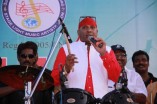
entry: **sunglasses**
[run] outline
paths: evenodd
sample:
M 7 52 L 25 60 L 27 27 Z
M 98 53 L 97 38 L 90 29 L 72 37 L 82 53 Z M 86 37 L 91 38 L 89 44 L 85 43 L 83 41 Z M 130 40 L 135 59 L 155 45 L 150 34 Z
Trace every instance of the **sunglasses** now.
M 32 54 L 21 54 L 20 57 L 26 59 L 28 57 L 30 59 L 34 58 L 36 56 Z
M 96 17 L 92 16 L 81 16 L 79 20 L 80 23 L 83 19 L 88 18 L 92 18 L 96 23 Z
M 124 58 L 128 55 L 126 54 L 115 54 L 116 57 L 118 58 L 119 57 Z

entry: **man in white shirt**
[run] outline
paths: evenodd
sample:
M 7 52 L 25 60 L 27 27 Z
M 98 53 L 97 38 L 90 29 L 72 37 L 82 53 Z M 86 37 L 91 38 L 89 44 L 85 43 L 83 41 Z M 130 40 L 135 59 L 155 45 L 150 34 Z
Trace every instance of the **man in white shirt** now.
M 141 77 L 138 73 L 133 70 L 131 70 L 127 69 L 125 65 L 126 65 L 127 61 L 127 55 L 124 47 L 118 44 L 116 45 L 112 45 L 111 47 L 115 54 L 116 58 L 122 69 L 124 69 L 125 73 L 126 71 L 127 81 L 127 87 L 134 97 L 133 96 L 134 100 L 133 98 L 134 102 L 135 102 L 139 104 L 145 104 L 146 102 L 147 91 L 143 81 Z M 113 87 L 114 85 L 115 84 L 111 81 L 109 81 L 108 86 Z
M 52 71 L 51 76 L 52 76 L 54 80 L 54 84 L 55 88 L 54 89 L 54 93 L 56 93 L 60 90 L 62 89 L 59 73 L 60 73 L 59 70 L 58 66 L 60 65 L 65 66 L 60 70 L 64 70 L 64 72 L 68 80 L 68 87 L 66 88 L 77 88 L 82 89 L 88 92 L 96 98 L 102 98 L 107 92 L 108 94 L 108 79 L 110 79 L 116 83 L 118 79 L 121 71 L 121 68 L 116 59 L 114 55 L 114 53 L 111 49 L 111 47 L 107 46 L 104 40 L 98 37 L 98 30 L 96 22 L 94 18 L 89 16 L 83 18 L 83 20 L 79 22 L 78 29 L 78 36 L 80 40 L 76 42 L 71 43 L 69 48 L 68 50 L 68 45 L 63 45 L 60 49 L 56 58 Z M 93 37 L 97 42 L 95 44 L 90 41 L 89 37 Z

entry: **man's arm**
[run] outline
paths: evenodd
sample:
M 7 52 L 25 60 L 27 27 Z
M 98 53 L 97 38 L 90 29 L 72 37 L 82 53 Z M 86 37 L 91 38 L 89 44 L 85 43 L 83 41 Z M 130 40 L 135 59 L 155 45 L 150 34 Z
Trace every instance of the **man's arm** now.
M 103 55 L 105 56 L 101 56 L 101 58 L 103 61 L 103 63 L 105 67 L 107 70 L 108 74 L 108 78 L 113 81 L 116 82 L 118 81 L 120 75 L 121 69 L 121 68 L 118 62 L 117 61 L 113 51 L 110 49 L 105 49 L 107 50 L 105 54 Z

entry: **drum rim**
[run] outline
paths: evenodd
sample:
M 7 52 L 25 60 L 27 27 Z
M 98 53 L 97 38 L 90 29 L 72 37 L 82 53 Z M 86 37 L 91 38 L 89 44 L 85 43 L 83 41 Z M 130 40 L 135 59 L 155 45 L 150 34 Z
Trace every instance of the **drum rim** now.
M 61 93 L 72 92 L 79 92 L 79 94 L 82 90 L 83 92 L 83 93 L 90 96 L 91 97 L 93 98 L 91 99 L 96 99 L 94 96 L 85 90 L 80 88 L 67 88 L 62 90 L 58 92 L 54 95 L 57 96 L 59 94 L 60 94 L 61 91 L 63 92 Z
M 95 102 L 96 98 L 85 90 L 84 89 L 76 88 L 68 88 L 64 89 L 56 93 L 54 97 L 54 100 L 57 104 L 59 100 L 58 96 L 59 97 L 62 92 L 63 96 L 64 96 L 64 93 L 65 95 L 69 93 L 73 93 L 77 95 L 81 93 L 86 96 L 88 98 L 86 99 L 89 103 L 91 100 L 91 102 Z M 69 100 L 75 100 L 75 98 L 71 97 L 70 97 L 67 99 L 66 100 L 67 103 L 67 100 L 71 99 Z M 78 104 L 78 103 L 79 102 L 75 103 Z M 81 92 L 81 91 L 82 91 L 83 92 Z M 63 98 L 64 98 L 65 97 L 63 97 Z M 87 102 L 86 102 L 86 103 L 87 103 Z

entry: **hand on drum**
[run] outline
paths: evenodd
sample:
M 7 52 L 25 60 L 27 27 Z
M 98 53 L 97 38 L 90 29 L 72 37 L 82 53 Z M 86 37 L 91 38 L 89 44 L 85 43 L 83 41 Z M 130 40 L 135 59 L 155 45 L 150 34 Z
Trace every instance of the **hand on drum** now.
M 66 72 L 69 73 L 70 73 L 71 70 L 73 70 L 73 67 L 75 63 L 78 63 L 77 58 L 75 55 L 76 54 L 70 54 L 66 57 L 65 68 Z

